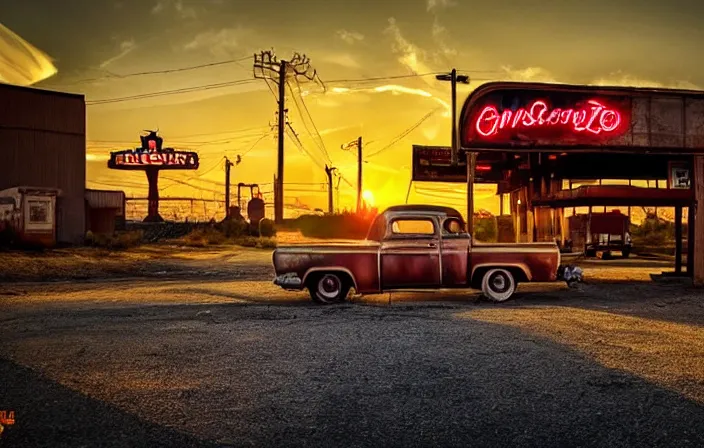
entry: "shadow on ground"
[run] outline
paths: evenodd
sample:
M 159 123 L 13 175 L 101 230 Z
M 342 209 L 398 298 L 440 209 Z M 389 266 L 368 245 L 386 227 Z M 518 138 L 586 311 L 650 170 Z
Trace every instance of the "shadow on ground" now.
M 43 377 L 31 369 L 19 366 L 5 359 L 0 359 L 0 377 L 2 381 L 2 400 L 0 404 L 4 410 L 14 410 L 16 423 L 12 426 L 7 426 L 0 437 L 0 446 L 29 448 L 36 447 L 77 447 L 81 446 L 122 447 L 213 447 L 218 445 L 188 435 L 184 433 L 148 422 L 134 415 L 122 411 L 113 405 L 89 397 Z
M 76 393 L 12 363 L 0 360 L 0 375 L 11 385 L 6 403 L 17 412 L 18 425 L 6 433 L 9 446 L 210 446 L 206 442 L 146 421 L 154 421 L 211 439 L 228 439 L 235 446 L 414 446 L 551 447 L 565 446 L 604 447 L 647 446 L 703 447 L 704 443 L 704 407 L 678 393 L 623 371 L 602 366 L 584 353 L 545 338 L 503 325 L 470 318 L 459 319 L 444 309 L 385 309 L 347 305 L 332 307 L 280 307 L 229 305 L 158 306 L 147 310 L 149 317 L 123 310 L 95 311 L 93 316 L 71 315 L 72 328 L 65 328 L 66 316 L 48 315 L 33 332 L 12 332 L 7 349 L 47 375 L 73 378 Z M 180 395 L 167 388 L 135 388 L 135 381 L 171 377 L 178 371 L 178 382 L 192 386 Z M 50 362 L 36 358 L 36 343 L 53 354 Z M 74 356 L 82 345 L 88 352 L 80 362 Z M 19 329 L 30 325 L 34 318 L 11 325 Z M 120 354 L 111 350 L 118 334 Z M 118 403 L 137 415 L 115 409 Z M 111 404 L 85 397 L 101 396 Z M 194 321 L 207 318 L 213 325 Z

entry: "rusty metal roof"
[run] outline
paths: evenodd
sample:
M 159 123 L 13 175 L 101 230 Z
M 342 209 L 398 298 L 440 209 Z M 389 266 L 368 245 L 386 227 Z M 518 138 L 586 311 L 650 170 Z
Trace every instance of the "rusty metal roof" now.
M 125 195 L 124 191 L 114 190 L 98 190 L 86 189 L 85 196 L 88 203 L 89 207 L 96 209 L 107 208 L 114 208 L 122 210 L 124 206 L 125 199 Z

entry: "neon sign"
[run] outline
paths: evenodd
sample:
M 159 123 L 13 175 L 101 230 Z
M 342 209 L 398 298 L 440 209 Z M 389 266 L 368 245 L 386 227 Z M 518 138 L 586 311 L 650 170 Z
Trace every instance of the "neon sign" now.
M 485 106 L 478 115 L 474 127 L 478 134 L 484 137 L 492 137 L 507 129 L 517 130 L 524 129 L 554 129 L 558 128 L 578 134 L 589 134 L 596 135 L 613 133 L 618 130 L 623 120 L 622 115 L 618 110 L 609 107 L 595 100 L 589 100 L 583 108 L 555 108 L 551 110 L 547 103 L 541 100 L 536 100 L 526 107 L 515 110 L 506 109 L 501 112 L 493 105 Z
M 147 177 L 149 187 L 148 200 L 148 214 L 144 221 L 153 222 L 160 222 L 164 220 L 158 213 L 159 203 L 158 179 L 160 170 L 196 170 L 199 166 L 198 154 L 194 152 L 182 151 L 176 151 L 171 148 L 162 148 L 163 140 L 155 131 L 149 131 L 148 135 L 140 136 L 141 147 L 135 149 L 111 152 L 107 168 L 125 170 L 143 170 Z
M 140 167 L 155 166 L 165 168 L 174 168 L 179 167 L 192 169 L 197 168 L 198 162 L 197 154 L 189 152 L 178 152 L 166 149 L 161 152 L 145 152 L 137 150 L 130 150 L 113 153 L 111 161 L 114 167 Z
M 198 154 L 194 152 L 182 151 L 177 151 L 171 148 L 162 148 L 163 139 L 155 134 L 157 132 L 150 132 L 148 135 L 140 137 L 142 146 L 133 150 L 128 150 L 112 152 L 108 163 L 108 167 L 114 169 L 146 169 L 152 167 L 160 169 L 197 169 L 199 166 Z

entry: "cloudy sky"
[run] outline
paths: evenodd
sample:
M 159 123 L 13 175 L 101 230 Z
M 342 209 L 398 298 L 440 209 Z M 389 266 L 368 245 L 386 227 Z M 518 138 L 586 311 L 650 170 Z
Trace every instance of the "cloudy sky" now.
M 37 86 L 86 94 L 88 105 L 88 182 L 94 188 L 114 188 L 120 183 L 129 194 L 145 195 L 144 176 L 138 173 L 111 172 L 104 167 L 108 151 L 136 146 L 140 130 L 158 128 L 169 146 L 194 149 L 202 155 L 199 173 L 177 172 L 162 182 L 163 196 L 222 197 L 223 156 L 242 155 L 242 163 L 233 170 L 233 182 L 257 182 L 269 191 L 275 169 L 275 141 L 269 125 L 275 121 L 276 100 L 265 81 L 252 79 L 252 53 L 273 48 L 280 59 L 287 59 L 296 51 L 307 54 L 326 88 L 301 78 L 288 92 L 289 119 L 302 144 L 301 149 L 287 136 L 285 181 L 290 184 L 287 203 L 297 200 L 315 207 L 325 207 L 326 195 L 319 183 L 325 182 L 324 164 L 334 164 L 342 174 L 340 197 L 343 206 L 353 205 L 356 170 L 355 155 L 339 146 L 362 135 L 365 143 L 364 188 L 373 191 L 377 204 L 383 206 L 404 201 L 409 183 L 411 144 L 450 144 L 449 85 L 435 81 L 432 74 L 455 67 L 469 75 L 473 83 L 460 89 L 460 103 L 471 89 L 484 82 L 501 79 L 697 88 L 704 85 L 704 64 L 699 56 L 704 30 L 699 23 L 704 14 L 704 2 L 693 0 L 494 0 L 490 2 L 469 0 L 346 1 L 340 0 L 26 0 L 0 2 L 1 23 L 53 58 L 58 73 Z M 423 185 L 411 193 L 412 202 L 439 202 L 463 205 L 461 187 Z M 479 206 L 496 211 L 497 201 L 491 200 L 491 189 L 478 191 Z

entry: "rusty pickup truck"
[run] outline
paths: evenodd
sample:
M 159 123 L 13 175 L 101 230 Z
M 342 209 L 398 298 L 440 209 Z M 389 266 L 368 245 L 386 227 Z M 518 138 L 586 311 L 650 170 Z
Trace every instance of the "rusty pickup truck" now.
M 507 300 L 513 295 L 519 282 L 551 282 L 563 280 L 570 284 L 581 281 L 582 270 L 578 268 L 560 265 L 561 255 L 556 243 L 487 244 L 475 242 L 465 230 L 465 223 L 460 213 L 453 208 L 427 205 L 402 205 L 388 208 L 374 219 L 364 241 L 318 245 L 303 244 L 278 247 L 272 255 L 276 277 L 273 283 L 287 290 L 301 290 L 307 287 L 314 302 L 324 304 L 344 302 L 352 288 L 359 294 L 372 294 L 395 290 L 478 289 L 490 300 L 500 302 Z

